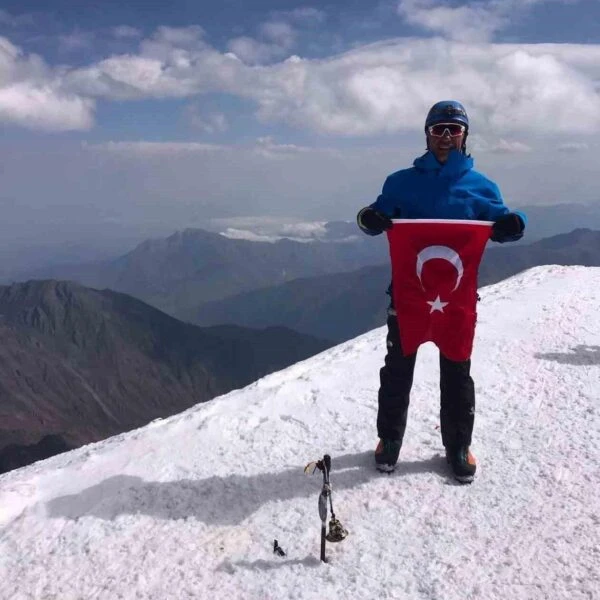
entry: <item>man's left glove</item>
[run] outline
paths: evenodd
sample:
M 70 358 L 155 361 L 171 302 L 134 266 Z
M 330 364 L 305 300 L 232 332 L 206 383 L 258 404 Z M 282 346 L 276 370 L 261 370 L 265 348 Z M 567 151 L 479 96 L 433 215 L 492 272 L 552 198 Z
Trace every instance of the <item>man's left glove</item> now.
M 516 241 L 522 237 L 524 229 L 524 223 L 521 217 L 515 213 L 509 213 L 498 218 L 492 227 L 491 240 L 502 243 L 508 241 Z

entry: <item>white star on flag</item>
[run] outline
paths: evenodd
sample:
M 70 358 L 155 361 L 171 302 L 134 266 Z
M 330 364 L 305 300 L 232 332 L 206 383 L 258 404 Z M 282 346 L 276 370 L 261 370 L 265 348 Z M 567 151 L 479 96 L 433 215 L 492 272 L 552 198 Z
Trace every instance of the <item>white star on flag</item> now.
M 436 311 L 443 312 L 444 307 L 448 305 L 448 302 L 442 302 L 440 296 L 438 295 L 436 299 L 433 301 L 427 301 L 427 302 L 431 307 L 430 314 Z

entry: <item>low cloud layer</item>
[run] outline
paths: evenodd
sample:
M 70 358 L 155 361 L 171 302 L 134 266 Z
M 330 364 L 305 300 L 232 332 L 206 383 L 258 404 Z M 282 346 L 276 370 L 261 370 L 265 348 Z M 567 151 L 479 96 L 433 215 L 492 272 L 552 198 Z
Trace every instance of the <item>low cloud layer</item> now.
M 0 144 L 0 161 L 3 166 L 0 235 L 4 241 L 39 236 L 64 240 L 99 234 L 104 228 L 126 228 L 160 234 L 187 227 L 205 227 L 210 220 L 222 219 L 223 229 L 255 230 L 244 221 L 231 221 L 235 217 L 253 217 L 262 223 L 266 214 L 282 223 L 294 218 L 301 221 L 353 220 L 359 208 L 376 200 L 387 175 L 398 169 L 408 167 L 423 150 L 422 135 L 417 134 L 396 147 L 386 149 L 371 147 L 345 149 L 313 148 L 277 143 L 269 137 L 247 146 L 225 146 L 194 143 L 116 142 L 91 145 L 46 143 L 14 147 Z M 595 146 L 584 147 L 571 138 L 563 140 L 563 145 L 530 151 L 514 139 L 492 138 L 472 141 L 477 168 L 498 182 L 509 206 L 566 202 L 598 202 L 597 181 L 589 175 L 596 171 Z M 272 235 L 273 231 L 265 230 L 261 234 Z

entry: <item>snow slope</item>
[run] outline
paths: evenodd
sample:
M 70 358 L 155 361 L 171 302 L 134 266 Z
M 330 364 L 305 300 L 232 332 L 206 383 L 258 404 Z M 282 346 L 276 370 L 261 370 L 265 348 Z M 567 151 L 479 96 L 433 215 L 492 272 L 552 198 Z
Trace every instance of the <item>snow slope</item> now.
M 398 470 L 391 477 L 377 473 L 372 466 L 379 371 L 385 350 L 385 330 L 378 329 L 236 391 L 176 416 L 0 477 L 0 597 L 7 600 L 42 599 L 195 598 L 251 599 L 396 598 L 419 599 L 600 599 L 600 400 L 600 268 L 540 267 L 483 290 L 473 368 L 478 397 L 474 450 L 479 462 L 478 478 L 470 487 L 457 485 L 447 476 L 438 427 L 438 369 L 436 349 L 430 344 L 420 350 L 407 432 Z M 338 517 L 350 532 L 346 541 L 326 546 L 332 562 L 320 564 L 317 502 L 323 478 L 303 474 L 304 464 L 327 453 L 332 455 L 333 504 Z M 271 552 L 274 537 L 288 554 L 282 559 Z

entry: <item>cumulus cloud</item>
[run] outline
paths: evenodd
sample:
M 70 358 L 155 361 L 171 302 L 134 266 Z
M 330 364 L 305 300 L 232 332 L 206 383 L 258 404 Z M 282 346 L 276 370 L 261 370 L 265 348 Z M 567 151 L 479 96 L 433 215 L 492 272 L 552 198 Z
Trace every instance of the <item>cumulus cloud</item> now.
M 184 28 L 161 27 L 151 36 L 141 41 L 137 53 L 115 55 L 84 68 L 68 70 L 62 76 L 64 87 L 72 92 L 86 96 L 123 100 L 137 100 L 149 98 L 189 97 L 199 94 L 218 91 L 226 85 L 228 78 L 236 77 L 232 69 L 238 70 L 241 64 L 233 55 L 220 53 L 213 49 L 203 40 L 204 32 L 201 27 L 192 26 Z
M 88 127 L 91 123 L 94 97 L 110 100 L 137 100 L 157 98 L 189 98 L 208 93 L 227 93 L 255 103 L 257 119 L 271 123 L 285 123 L 295 127 L 333 135 L 354 136 L 421 130 L 424 113 L 437 99 L 455 98 L 465 102 L 474 127 L 499 132 L 596 132 L 600 130 L 600 44 L 510 44 L 466 43 L 443 39 L 400 39 L 368 45 L 326 59 L 308 60 L 293 55 L 277 63 L 256 65 L 272 51 L 247 40 L 246 50 L 236 49 L 252 64 L 247 64 L 232 52 L 221 53 L 207 43 L 199 26 L 180 29 L 163 27 L 139 43 L 138 52 L 115 55 L 83 68 L 48 68 L 39 57 L 24 55 L 6 40 L 0 47 L 0 92 L 13 110 L 4 110 L 3 119 L 10 120 L 16 109 L 15 99 L 26 89 L 38 90 L 34 111 L 42 116 L 31 120 L 15 116 L 13 120 L 23 124 L 56 123 L 59 130 L 62 117 L 66 128 Z M 263 33 L 280 48 L 292 40 L 291 31 L 272 22 Z M 70 110 L 59 119 L 61 104 Z M 44 93 L 48 98 L 48 109 L 44 118 Z
M 0 37 L 0 122 L 11 123 L 28 128 L 49 131 L 59 131 L 88 129 L 93 125 L 94 99 L 80 96 L 62 89 L 60 77 L 49 69 L 42 59 L 35 55 L 26 56 L 5 38 Z
M 558 45 L 471 45 L 436 39 L 432 40 L 400 40 L 363 47 L 328 60 L 315 61 L 289 60 L 257 74 L 263 85 L 246 88 L 241 78 L 238 92 L 257 101 L 259 116 L 268 121 L 283 121 L 301 127 L 308 126 L 318 131 L 344 135 L 362 135 L 420 129 L 425 111 L 437 100 L 448 97 L 461 99 L 467 106 L 475 125 L 504 131 L 595 130 L 600 129 L 600 97 L 594 81 L 600 76 L 599 62 L 592 69 L 590 59 L 600 60 L 600 46 L 565 47 Z
M 296 32 L 290 24 L 281 20 L 272 20 L 264 23 L 259 27 L 258 38 L 242 36 L 230 40 L 227 45 L 229 50 L 238 58 L 247 64 L 252 65 L 266 64 L 289 55 L 296 42 Z
M 154 40 L 143 44 L 141 52 L 135 55 L 114 56 L 87 68 L 72 71 L 64 78 L 71 91 L 84 95 L 124 99 L 177 96 L 182 97 L 209 92 L 224 92 L 255 101 L 259 119 L 270 122 L 284 122 L 294 126 L 337 135 L 366 135 L 420 129 L 423 114 L 435 100 L 447 97 L 458 98 L 466 104 L 476 125 L 506 131 L 580 130 L 589 132 L 600 129 L 600 98 L 595 82 L 600 76 L 600 45 L 537 44 L 469 44 L 438 39 L 402 39 L 364 46 L 329 59 L 307 60 L 293 56 L 281 62 L 256 68 L 248 66 L 234 56 L 220 53 L 202 42 L 190 49 Z
M 493 38 L 494 34 L 504 28 L 515 18 L 515 14 L 523 13 L 535 5 L 547 2 L 575 2 L 579 0 L 474 0 L 458 5 L 448 6 L 448 2 L 437 0 L 399 0 L 397 12 L 407 23 L 421 27 L 426 30 L 442 35 L 447 38 L 460 41 L 477 42 L 487 41 Z
M 93 121 L 92 115 L 94 104 L 92 100 L 78 97 L 59 94 L 48 85 L 34 85 L 27 83 L 16 83 L 4 86 L 0 90 L 0 121 L 14 123 L 27 128 L 49 131 L 83 130 L 91 128 Z
M 287 49 L 276 44 L 261 41 L 248 36 L 240 36 L 229 41 L 227 46 L 230 52 L 245 63 L 249 65 L 256 65 L 268 63 L 287 54 Z
M 506 11 L 502 9 L 500 3 L 490 2 L 486 4 L 473 2 L 459 6 L 454 7 L 439 3 L 435 0 L 400 0 L 398 7 L 398 13 L 404 20 L 410 24 L 419 26 L 427 30 L 442 34 L 452 39 L 463 41 L 487 41 L 498 30 L 503 28 L 508 22 Z M 508 0 L 502 0 L 507 4 L 513 4 Z

